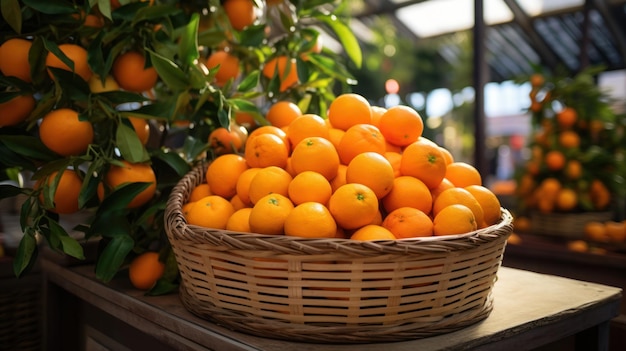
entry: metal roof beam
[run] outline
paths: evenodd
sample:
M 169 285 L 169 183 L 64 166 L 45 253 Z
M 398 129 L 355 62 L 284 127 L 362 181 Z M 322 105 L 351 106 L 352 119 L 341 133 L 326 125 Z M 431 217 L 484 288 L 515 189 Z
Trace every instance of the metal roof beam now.
M 614 39 L 614 43 L 622 58 L 622 64 L 626 66 L 626 37 L 623 31 L 616 22 L 610 12 L 605 0 L 592 0 L 593 5 L 601 15 L 603 18 L 607 27 L 611 33 Z

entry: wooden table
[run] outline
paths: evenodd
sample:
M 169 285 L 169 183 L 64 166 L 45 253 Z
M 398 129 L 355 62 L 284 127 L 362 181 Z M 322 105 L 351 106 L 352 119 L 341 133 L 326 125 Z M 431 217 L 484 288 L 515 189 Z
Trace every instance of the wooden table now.
M 155 297 L 143 296 L 142 292 L 133 289 L 126 277 L 119 277 L 107 285 L 95 280 L 92 265 L 65 267 L 44 259 L 42 266 L 45 281 L 44 288 L 46 312 L 45 342 L 48 350 L 227 350 L 307 351 L 320 350 L 355 350 L 356 345 L 326 345 L 290 342 L 252 336 L 229 330 L 194 316 L 183 307 L 177 294 Z M 529 350 L 576 334 L 576 350 L 608 350 L 608 321 L 618 314 L 622 290 L 618 288 L 510 268 L 502 267 L 494 289 L 494 309 L 486 320 L 455 332 L 429 338 L 392 343 L 358 345 L 358 349 L 366 351 L 445 350 Z

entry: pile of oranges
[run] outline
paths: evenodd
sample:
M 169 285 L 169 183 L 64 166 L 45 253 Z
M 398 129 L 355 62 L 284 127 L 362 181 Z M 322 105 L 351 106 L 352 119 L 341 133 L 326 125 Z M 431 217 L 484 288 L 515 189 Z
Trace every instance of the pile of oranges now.
M 271 106 L 265 117 L 269 123 L 251 131 L 243 144 L 235 144 L 233 135 L 224 133 L 223 145 L 230 146 L 229 152 L 219 155 L 207 166 L 205 181 L 193 189 L 182 210 L 189 224 L 211 228 L 263 234 L 313 238 L 349 238 L 357 240 L 385 240 L 466 233 L 495 224 L 501 219 L 501 209 L 499 199 L 482 184 L 481 174 L 472 165 L 455 160 L 447 149 L 422 136 L 424 125 L 421 116 L 412 108 L 401 105 L 387 108 L 371 105 L 362 95 L 347 93 L 336 97 L 329 106 L 327 120 L 315 114 L 303 114 L 293 102 L 281 101 Z

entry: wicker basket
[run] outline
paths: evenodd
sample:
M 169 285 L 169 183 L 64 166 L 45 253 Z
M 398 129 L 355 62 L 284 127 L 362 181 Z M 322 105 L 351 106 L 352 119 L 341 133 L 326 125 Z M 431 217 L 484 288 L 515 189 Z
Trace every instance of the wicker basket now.
M 463 235 L 371 242 L 363 242 L 346 239 L 312 239 L 242 233 L 210 229 L 187 224 L 181 211 L 192 190 L 204 180 L 205 167 L 200 166 L 185 176 L 173 189 L 166 208 L 166 231 L 174 251 L 182 279 L 180 293 L 184 306 L 194 314 L 232 329 L 264 337 L 320 343 L 353 343 L 397 341 L 432 336 L 457 330 L 486 318 L 492 310 L 492 290 L 503 256 L 506 240 L 512 231 L 512 216 L 504 209 L 501 222 L 488 228 Z
M 613 215 L 612 211 L 603 211 L 599 212 L 562 213 L 542 213 L 536 212 L 531 214 L 532 224 L 531 230 L 533 234 L 547 236 L 558 237 L 568 239 L 582 239 L 585 237 L 584 228 L 587 223 L 593 221 L 604 222 L 612 219 Z

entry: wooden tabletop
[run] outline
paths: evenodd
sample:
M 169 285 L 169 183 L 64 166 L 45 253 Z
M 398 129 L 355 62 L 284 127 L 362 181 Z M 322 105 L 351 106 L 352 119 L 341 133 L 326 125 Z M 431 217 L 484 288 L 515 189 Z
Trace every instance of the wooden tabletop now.
M 494 308 L 487 319 L 455 332 L 428 338 L 401 342 L 358 345 L 358 349 L 366 351 L 443 350 L 478 350 L 529 349 L 547 344 L 606 323 L 618 314 L 622 290 L 619 288 L 504 267 L 500 267 L 494 289 Z M 180 350 L 263 350 L 270 351 L 297 350 L 301 351 L 336 350 L 354 350 L 354 345 L 327 345 L 291 342 L 253 336 L 229 330 L 197 317 L 186 310 L 182 305 L 177 294 L 156 297 L 146 296 L 140 291 L 133 289 L 126 278 L 117 278 L 109 284 L 104 284 L 94 278 L 94 267 L 90 265 L 63 267 L 51 261 L 44 261 L 42 265 L 44 274 L 48 282 L 57 285 L 83 300 L 152 336 L 161 342 Z

